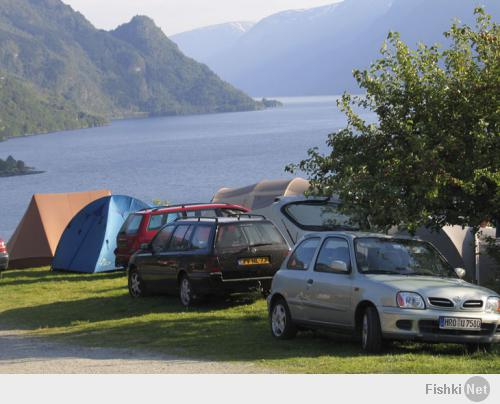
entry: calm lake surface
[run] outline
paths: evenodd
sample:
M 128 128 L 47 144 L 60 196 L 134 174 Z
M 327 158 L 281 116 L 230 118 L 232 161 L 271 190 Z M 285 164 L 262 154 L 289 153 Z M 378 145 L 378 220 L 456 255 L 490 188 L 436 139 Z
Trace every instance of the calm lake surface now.
M 175 203 L 209 201 L 219 188 L 244 186 L 264 179 L 287 178 L 292 176 L 284 172 L 285 165 L 305 158 L 307 149 L 316 145 L 325 150 L 326 135 L 344 125 L 345 119 L 336 106 L 337 97 L 296 97 L 279 99 L 286 105 L 281 108 L 250 112 L 116 121 L 105 127 L 62 132 L 8 140 L 0 143 L 0 158 L 6 158 L 9 154 L 46 173 L 34 175 L 0 178 L 0 236 L 8 239 L 15 229 L 29 203 L 32 194 L 81 191 L 106 188 L 117 194 L 128 194 L 149 203 L 158 198 Z

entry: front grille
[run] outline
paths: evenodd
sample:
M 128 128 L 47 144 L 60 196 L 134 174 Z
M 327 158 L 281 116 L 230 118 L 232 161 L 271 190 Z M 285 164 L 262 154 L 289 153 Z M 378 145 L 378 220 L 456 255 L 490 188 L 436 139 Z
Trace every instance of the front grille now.
M 487 324 L 483 323 L 480 330 L 454 330 L 440 329 L 438 320 L 420 320 L 418 324 L 419 326 L 420 332 L 424 333 L 440 335 L 455 335 L 459 336 L 464 335 L 471 335 L 478 336 L 490 335 L 494 333 L 495 324 Z
M 463 308 L 481 308 L 483 305 L 483 301 L 481 300 L 468 300 L 463 303 Z
M 433 306 L 440 307 L 453 308 L 454 306 L 453 302 L 451 300 L 444 298 L 430 297 L 429 299 L 429 303 Z

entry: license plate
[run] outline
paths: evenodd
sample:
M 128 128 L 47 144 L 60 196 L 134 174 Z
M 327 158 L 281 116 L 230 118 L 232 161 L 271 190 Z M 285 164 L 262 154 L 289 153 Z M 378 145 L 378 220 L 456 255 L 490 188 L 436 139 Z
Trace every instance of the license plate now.
M 439 317 L 439 329 L 447 329 L 468 330 L 481 330 L 481 319 L 466 318 L 452 317 Z
M 253 258 L 243 258 L 238 260 L 238 264 L 242 266 L 261 265 L 270 264 L 270 260 L 269 257 L 255 257 Z

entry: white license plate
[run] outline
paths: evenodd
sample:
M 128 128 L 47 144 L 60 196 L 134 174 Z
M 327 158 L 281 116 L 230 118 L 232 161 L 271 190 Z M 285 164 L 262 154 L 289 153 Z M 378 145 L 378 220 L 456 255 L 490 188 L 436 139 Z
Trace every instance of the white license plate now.
M 439 317 L 439 328 L 442 329 L 470 330 L 481 330 L 481 323 L 482 325 L 481 319 L 468 318 L 450 317 Z

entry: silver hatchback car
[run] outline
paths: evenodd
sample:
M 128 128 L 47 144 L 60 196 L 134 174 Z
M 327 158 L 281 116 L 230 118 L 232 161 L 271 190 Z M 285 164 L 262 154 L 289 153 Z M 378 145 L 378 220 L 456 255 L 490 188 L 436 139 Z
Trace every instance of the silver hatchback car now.
M 374 353 L 380 351 L 384 340 L 414 340 L 430 342 L 466 343 L 470 350 L 490 350 L 493 343 L 500 342 L 500 296 L 493 291 L 464 281 L 465 269 L 453 269 L 437 250 L 429 243 L 412 238 L 397 238 L 378 234 L 354 232 L 321 232 L 307 234 L 299 242 L 274 277 L 268 301 L 270 325 L 273 336 L 279 339 L 286 339 L 294 337 L 298 329 L 331 328 L 338 331 L 346 331 L 360 337 L 363 349 Z

